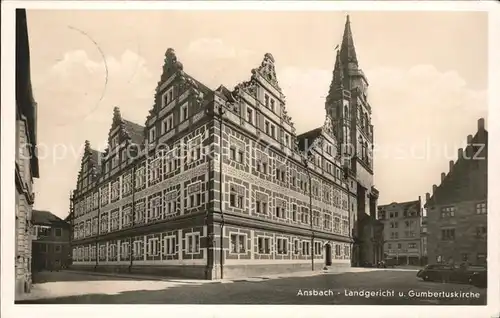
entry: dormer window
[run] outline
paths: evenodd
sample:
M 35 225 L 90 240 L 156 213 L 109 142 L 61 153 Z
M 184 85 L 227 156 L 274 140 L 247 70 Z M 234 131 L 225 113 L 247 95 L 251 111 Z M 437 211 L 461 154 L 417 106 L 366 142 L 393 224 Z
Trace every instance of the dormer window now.
M 156 138 L 156 134 L 155 127 L 152 127 L 149 132 L 149 143 L 153 143 L 154 142 Z
M 173 91 L 174 87 L 170 87 L 167 91 L 165 95 L 164 96 L 164 107 L 170 103 L 173 99 Z
M 111 147 L 114 148 L 118 145 L 118 136 L 114 136 L 112 139 L 111 143 Z
M 188 116 L 188 104 L 186 103 L 182 105 L 180 111 L 180 122 L 187 120 Z
M 253 126 L 254 122 L 254 113 L 253 109 L 247 106 L 247 119 L 248 123 L 252 124 Z

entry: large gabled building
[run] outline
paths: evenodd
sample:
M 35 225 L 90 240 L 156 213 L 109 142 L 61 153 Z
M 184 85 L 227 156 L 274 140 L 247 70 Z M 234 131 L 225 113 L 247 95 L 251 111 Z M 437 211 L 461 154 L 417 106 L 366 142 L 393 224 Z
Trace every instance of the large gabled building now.
M 365 96 L 357 85 L 365 85 L 355 62 L 350 25 L 348 19 L 342 47 L 337 57 L 335 74 L 348 78 L 338 88 L 335 76 L 327 105 L 327 114 L 321 127 L 297 136 L 291 118 L 287 114 L 283 92 L 279 85 L 273 56 L 269 52 L 252 72 L 251 78 L 230 90 L 223 86 L 211 90 L 185 72 L 173 49 L 167 49 L 162 75 L 155 93 L 155 102 L 143 127 L 123 119 L 117 107 L 114 112 L 108 147 L 102 154 L 86 143 L 76 189 L 72 196 L 74 236 L 72 242 L 74 268 L 155 273 L 212 279 L 245 276 L 351 265 L 352 230 L 357 219 L 356 211 L 367 214 L 374 203 L 369 203 L 366 189 L 373 192 L 371 177 L 371 164 L 367 156 L 372 141 Z M 359 149 L 343 160 L 351 147 L 340 147 L 355 139 L 359 141 Z M 349 119 L 332 116 L 339 102 L 342 110 L 348 107 Z M 336 125 L 350 123 L 354 138 L 347 137 Z M 340 58 L 345 58 L 346 69 L 339 69 Z M 364 119 L 362 125 L 351 117 Z M 364 198 L 359 207 L 359 194 Z M 358 109 L 363 110 L 363 116 L 357 114 Z M 335 94 L 342 92 L 340 99 Z
M 486 264 L 487 250 L 487 197 L 488 133 L 485 127 L 485 121 L 481 117 L 478 121 L 478 126 L 476 134 L 467 136 L 467 147 L 458 149 L 458 158 L 449 162 L 449 173 L 441 173 L 441 185 L 433 185 L 432 195 L 428 193 L 426 198 L 427 220 L 427 250 L 429 263 L 444 262 L 482 264 Z

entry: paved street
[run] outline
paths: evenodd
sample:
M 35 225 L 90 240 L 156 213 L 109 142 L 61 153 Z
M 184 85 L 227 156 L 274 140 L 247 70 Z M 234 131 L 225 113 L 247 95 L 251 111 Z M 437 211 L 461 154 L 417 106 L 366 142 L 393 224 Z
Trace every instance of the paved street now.
M 338 274 L 330 273 L 313 276 L 269 279 L 257 278 L 217 282 L 175 279 L 155 280 L 94 275 L 71 272 L 44 273 L 38 277 L 40 283 L 35 286 L 31 300 L 27 300 L 22 303 L 55 303 L 64 304 L 85 303 L 118 304 L 136 303 L 144 304 L 316 304 L 389 305 L 393 304 L 404 305 L 430 305 L 434 304 L 455 305 L 484 305 L 486 301 L 486 290 L 463 284 L 446 284 L 421 281 L 415 277 L 416 271 L 412 270 L 386 269 L 376 269 L 371 271 Z M 429 291 L 436 292 L 469 292 L 480 293 L 480 298 L 475 298 L 468 295 L 428 296 L 415 296 L 410 291 L 419 292 Z M 361 291 L 370 291 L 380 293 L 370 297 L 358 294 Z M 322 293 L 326 296 L 308 296 L 307 293 Z M 399 292 L 405 293 L 400 297 Z M 357 291 L 358 295 L 351 295 Z

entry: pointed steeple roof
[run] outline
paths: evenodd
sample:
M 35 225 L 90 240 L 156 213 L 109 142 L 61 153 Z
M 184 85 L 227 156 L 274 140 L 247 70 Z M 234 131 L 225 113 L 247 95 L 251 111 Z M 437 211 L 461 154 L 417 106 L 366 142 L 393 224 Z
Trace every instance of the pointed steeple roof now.
M 357 66 L 358 64 L 352 33 L 350 25 L 350 18 L 347 14 L 346 21 L 343 36 L 340 53 L 340 57 L 343 63 L 348 66 L 352 63 Z
M 342 90 L 344 89 L 343 81 L 344 83 L 344 76 L 343 65 L 340 57 L 340 53 L 337 49 L 335 65 L 333 72 L 333 77 L 329 90 L 327 97 L 327 102 L 335 99 L 339 97 L 339 94 L 342 94 Z

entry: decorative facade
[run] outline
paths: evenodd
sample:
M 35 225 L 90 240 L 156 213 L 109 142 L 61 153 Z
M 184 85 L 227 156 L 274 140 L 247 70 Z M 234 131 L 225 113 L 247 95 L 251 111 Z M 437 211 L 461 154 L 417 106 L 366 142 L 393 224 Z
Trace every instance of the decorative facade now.
M 427 193 L 426 197 L 427 221 L 427 250 L 429 263 L 441 263 L 448 262 L 457 263 L 486 264 L 487 250 L 487 199 L 488 133 L 485 127 L 484 119 L 480 118 L 478 122 L 478 130 L 474 136 L 470 135 L 467 138 L 467 146 L 458 150 L 458 161 L 450 161 L 449 166 L 450 170 L 448 174 L 442 172 L 440 186 L 433 185 L 432 195 Z
M 16 144 L 15 175 L 16 193 L 15 200 L 16 204 L 15 233 L 15 291 L 17 295 L 30 292 L 32 283 L 31 267 L 32 259 L 31 239 L 32 225 L 32 208 L 34 201 L 33 178 L 39 178 L 39 168 L 35 150 L 37 142 L 36 134 L 37 106 L 32 93 L 30 74 L 30 64 L 29 41 L 27 26 L 26 13 L 25 9 L 16 9 Z
M 378 207 L 378 218 L 384 225 L 384 256 L 388 258 L 392 258 L 396 259 L 398 264 L 407 265 L 421 265 L 423 257 L 423 248 L 421 240 L 421 227 L 422 207 L 421 198 L 413 201 L 387 204 Z
M 155 94 L 155 102 L 143 127 L 123 119 L 117 107 L 114 112 L 108 147 L 103 153 L 93 150 L 87 141 L 76 188 L 72 196 L 72 220 L 74 235 L 72 239 L 73 268 L 138 272 L 216 279 L 303 270 L 318 270 L 326 266 L 350 266 L 353 228 L 356 221 L 358 182 L 350 166 L 343 165 L 338 132 L 331 115 L 327 114 L 322 127 L 297 136 L 292 120 L 286 111 L 285 100 L 275 70 L 275 60 L 271 54 L 265 54 L 262 63 L 253 70 L 249 80 L 237 85 L 232 91 L 223 86 L 211 90 L 185 72 L 173 49 L 167 49 L 162 75 Z

